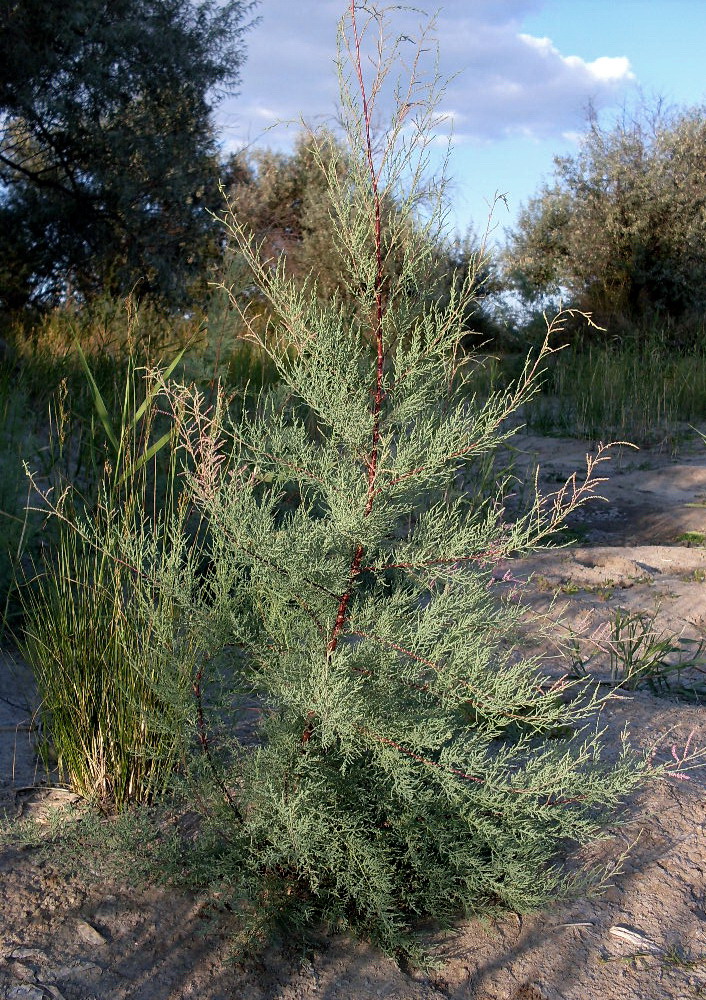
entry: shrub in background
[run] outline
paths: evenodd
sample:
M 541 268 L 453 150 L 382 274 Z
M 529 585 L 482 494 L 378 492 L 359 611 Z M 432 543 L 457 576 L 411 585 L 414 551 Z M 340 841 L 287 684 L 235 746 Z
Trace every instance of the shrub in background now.
M 691 346 L 703 336 L 704 293 L 706 273 L 704 198 L 706 179 L 703 166 L 706 117 L 702 105 L 670 112 L 661 105 L 627 111 L 613 124 L 605 127 L 592 112 L 579 153 L 555 159 L 555 182 L 544 187 L 522 211 L 507 250 L 507 270 L 517 289 L 531 301 L 546 293 L 562 294 L 580 308 L 591 310 L 612 336 L 633 330 L 637 337 L 658 320 L 665 329 L 665 339 L 678 348 Z
M 336 233 L 340 225 L 337 206 L 330 196 L 330 183 L 346 186 L 353 174 L 346 144 L 327 129 L 301 131 L 291 155 L 261 149 L 247 157 L 242 153 L 234 155 L 225 166 L 223 189 L 230 211 L 256 238 L 260 260 L 275 266 L 280 261 L 287 276 L 304 288 L 308 281 L 318 297 L 327 300 L 338 297 L 354 309 L 358 299 L 350 293 L 346 281 L 346 268 Z M 465 320 L 469 346 L 474 332 L 487 339 L 499 340 L 505 327 L 484 304 L 488 296 L 500 290 L 497 270 L 487 254 L 478 254 L 482 240 L 470 231 L 464 239 L 452 238 L 438 230 L 427 264 L 428 272 L 426 284 L 418 289 L 418 298 L 433 301 L 447 299 L 454 281 L 461 280 L 470 266 L 481 266 L 474 299 L 468 302 Z M 381 240 L 386 280 L 397 281 L 404 263 L 401 251 L 400 229 L 409 223 L 409 210 L 398 211 L 399 192 L 389 189 L 381 193 Z M 415 193 L 416 208 L 421 209 L 431 206 L 438 195 L 420 176 Z M 251 293 L 265 317 L 271 317 L 268 300 L 259 296 L 256 283 Z M 226 249 L 225 259 L 233 259 Z

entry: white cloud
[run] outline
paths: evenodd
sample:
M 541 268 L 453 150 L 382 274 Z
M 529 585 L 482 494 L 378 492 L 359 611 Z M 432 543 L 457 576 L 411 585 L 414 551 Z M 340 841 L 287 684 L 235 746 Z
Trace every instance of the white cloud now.
M 635 79 L 625 55 L 607 54 L 588 62 L 576 54 L 562 54 L 549 38 L 539 38 L 521 31 L 523 19 L 540 8 L 543 0 L 447 0 L 435 30 L 439 48 L 439 70 L 442 76 L 454 76 L 444 95 L 444 116 L 454 125 L 456 141 L 485 142 L 518 135 L 538 139 L 559 138 L 580 128 L 588 101 L 599 107 L 618 101 Z M 248 60 L 243 68 L 241 95 L 225 103 L 218 112 L 227 145 L 257 141 L 272 145 L 287 144 L 292 136 L 280 128 L 268 129 L 274 121 L 334 120 L 339 86 L 334 65 L 337 21 L 346 5 L 342 0 L 262 0 L 262 23 L 247 36 Z M 393 15 L 393 33 L 418 34 L 419 15 L 399 12 Z
M 587 62 L 575 55 L 563 56 L 548 37 L 537 37 L 522 33 L 518 33 L 517 37 L 519 41 L 540 53 L 544 59 L 563 62 L 571 71 L 580 74 L 586 70 L 595 80 L 608 82 L 615 81 L 623 82 L 635 80 L 634 75 L 631 70 L 629 60 L 623 56 L 617 57 L 601 56 L 591 62 Z
M 545 58 L 554 54 L 559 54 L 549 37 L 537 37 L 522 33 L 517 36 L 519 40 L 540 52 Z M 567 57 L 570 60 L 577 57 Z
M 608 57 L 604 56 L 598 58 L 590 63 L 586 64 L 593 75 L 595 75 L 598 79 L 608 81 L 620 81 L 627 80 L 634 81 L 635 77 L 630 68 L 630 63 L 627 57 Z
M 280 118 L 277 112 L 271 108 L 256 106 L 253 109 L 253 113 L 255 118 L 268 123 L 275 122 Z

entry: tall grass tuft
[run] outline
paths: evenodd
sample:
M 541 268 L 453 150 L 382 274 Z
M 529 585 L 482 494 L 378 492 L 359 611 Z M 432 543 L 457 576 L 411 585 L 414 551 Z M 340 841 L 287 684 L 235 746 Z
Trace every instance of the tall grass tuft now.
M 173 366 L 161 375 L 149 374 L 131 366 L 124 390 L 120 425 L 114 425 L 89 368 L 86 373 L 109 448 L 109 459 L 100 472 L 96 492 L 83 496 L 74 484 L 61 485 L 58 500 L 44 495 L 58 530 L 57 544 L 23 594 L 25 618 L 21 649 L 34 671 L 40 696 L 45 756 L 56 758 L 60 775 L 74 790 L 107 808 L 122 808 L 131 802 L 146 801 L 163 792 L 185 753 L 184 700 L 189 698 L 192 682 L 191 665 L 173 606 L 174 591 L 194 585 L 199 549 L 199 529 L 189 531 L 187 506 L 181 501 L 172 431 L 160 426 L 159 381 Z
M 70 528 L 62 529 L 58 552 L 29 592 L 25 608 L 26 617 L 22 651 L 33 667 L 41 699 L 45 757 L 55 756 L 61 778 L 82 795 L 105 806 L 121 808 L 129 802 L 146 800 L 163 791 L 182 752 L 174 733 L 169 707 L 159 695 L 165 664 L 155 655 L 134 597 L 134 574 L 114 560 L 112 552 L 100 551 Z
M 180 623 L 173 598 L 196 586 L 204 534 L 182 498 L 173 427 L 159 392 L 175 373 L 203 387 L 209 400 L 218 381 L 233 385 L 240 411 L 279 375 L 267 355 L 240 338 L 234 310 L 215 298 L 209 316 L 170 322 L 147 307 L 105 299 L 80 310 L 67 303 L 33 325 L 17 326 L 8 333 L 22 384 L 37 411 L 49 410 L 49 429 L 40 462 L 30 460 L 33 503 L 43 496 L 43 557 L 26 567 L 18 609 L 25 619 L 20 644 L 35 673 L 40 695 L 45 758 L 57 759 L 61 777 L 77 791 L 111 809 L 152 798 L 163 790 L 199 725 L 193 691 L 197 638 Z M 0 385 L 0 418 L 10 447 L 2 455 L 0 499 L 8 511 L 0 527 L 0 583 L 9 587 L 22 528 L 28 487 L 21 458 L 28 459 L 25 413 L 9 368 Z M 155 363 L 157 351 L 172 360 Z
M 656 337 L 640 345 L 630 343 L 611 346 L 592 346 L 584 350 L 572 347 L 557 353 L 550 360 L 542 395 L 535 397 L 524 413 L 528 429 L 543 433 L 559 433 L 594 439 L 627 439 L 639 444 L 673 443 L 683 434 L 686 424 L 706 420 L 706 351 L 701 346 L 682 354 L 673 350 L 662 340 Z

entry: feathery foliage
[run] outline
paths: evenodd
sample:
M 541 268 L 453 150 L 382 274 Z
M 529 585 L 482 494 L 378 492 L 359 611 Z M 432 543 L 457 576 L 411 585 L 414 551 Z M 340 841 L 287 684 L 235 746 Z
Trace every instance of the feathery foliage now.
M 236 735 L 220 787 L 227 800 L 211 831 L 210 861 L 185 861 L 243 900 L 257 930 L 284 916 L 300 927 L 318 921 L 367 935 L 393 954 L 417 955 L 413 932 L 418 917 L 449 923 L 460 915 L 541 906 L 574 884 L 555 861 L 566 841 L 582 843 L 598 834 L 625 794 L 645 779 L 646 767 L 625 745 L 616 763 L 602 761 L 600 736 L 588 722 L 597 705 L 562 683 L 546 684 L 536 661 L 522 656 L 514 639 L 524 609 L 493 584 L 499 560 L 553 533 L 568 513 L 595 494 L 596 463 L 554 495 L 542 498 L 512 526 L 505 522 L 502 502 L 468 502 L 465 486 L 475 464 L 511 434 L 507 419 L 533 395 L 549 343 L 527 364 L 516 385 L 481 402 L 468 393 L 468 373 L 457 348 L 474 290 L 474 268 L 454 284 L 443 305 L 424 296 L 442 210 L 420 218 L 415 195 L 428 164 L 439 85 L 422 77 L 416 57 L 411 82 L 401 89 L 382 149 L 373 144 L 370 126 L 403 41 L 389 44 L 387 22 L 352 0 L 339 37 L 343 119 L 349 142 L 345 172 L 338 169 L 335 147 L 319 166 L 325 173 L 345 295 L 326 301 L 260 255 L 257 241 L 233 214 L 225 219 L 232 246 L 287 335 L 292 349 L 273 353 L 282 381 L 261 393 L 255 409 L 229 421 L 225 398 L 210 409 L 194 388 L 174 393 L 175 416 L 194 470 L 188 485 L 209 526 L 210 567 L 196 605 L 193 588 L 172 588 L 176 617 L 225 645 L 228 661 L 222 677 L 232 686 Z M 366 46 L 377 27 L 373 79 L 367 80 Z M 198 725 L 203 750 L 214 746 L 203 711 Z M 230 299 L 248 321 L 248 298 L 233 288 Z M 271 346 L 256 325 L 251 335 Z M 394 194 L 395 216 L 384 214 Z

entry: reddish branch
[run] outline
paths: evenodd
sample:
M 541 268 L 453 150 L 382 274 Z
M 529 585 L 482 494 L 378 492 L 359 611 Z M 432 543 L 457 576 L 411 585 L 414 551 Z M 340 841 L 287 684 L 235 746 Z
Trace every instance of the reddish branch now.
M 374 488 L 380 451 L 380 425 L 384 394 L 383 385 L 384 363 L 383 320 L 385 311 L 383 293 L 384 270 L 381 231 L 381 202 L 377 173 L 374 162 L 371 129 L 371 114 L 362 70 L 361 41 L 357 22 L 355 0 L 350 1 L 350 10 L 354 37 L 355 57 L 355 66 L 362 102 L 365 133 L 365 150 L 370 176 L 374 210 L 374 244 L 376 264 L 374 287 L 374 309 L 373 332 L 377 355 L 375 391 L 372 410 L 373 422 L 371 448 L 367 461 L 368 475 L 367 493 L 364 514 L 366 518 L 371 512 L 375 494 Z M 340 600 L 334 626 L 326 648 L 329 655 L 336 650 L 341 632 L 345 625 L 349 607 L 356 581 L 360 574 L 364 547 L 361 543 L 356 548 L 350 565 L 347 587 Z
M 440 673 L 444 667 L 439 663 L 418 655 L 411 650 L 391 640 L 357 630 L 352 630 L 349 634 L 368 640 L 376 642 L 400 653 L 413 661 Z M 489 708 L 497 714 L 505 718 L 527 724 L 535 721 L 531 716 L 498 711 L 491 702 L 478 703 L 468 699 L 466 703 L 471 707 L 479 711 Z M 546 697 L 553 696 L 567 688 L 569 684 L 567 677 L 561 677 L 541 696 Z M 469 692 L 479 696 L 483 699 L 484 691 L 466 682 L 466 687 Z M 425 690 L 425 685 L 412 685 Z
M 363 567 L 365 570 L 378 573 L 395 569 L 418 570 L 440 566 L 454 566 L 469 562 L 477 562 L 483 565 L 495 565 L 500 558 L 507 554 L 507 549 L 489 547 L 485 552 L 464 556 L 439 557 L 434 559 L 422 560 L 416 562 L 382 563 L 377 565 L 373 564 Z

